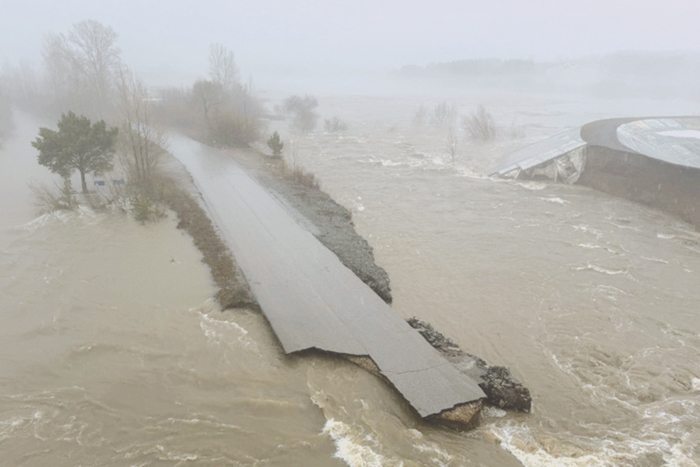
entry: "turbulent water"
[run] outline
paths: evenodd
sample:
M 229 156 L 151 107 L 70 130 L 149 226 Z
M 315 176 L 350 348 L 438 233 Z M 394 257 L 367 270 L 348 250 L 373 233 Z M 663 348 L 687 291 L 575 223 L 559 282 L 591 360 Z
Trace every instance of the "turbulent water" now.
M 142 227 L 120 214 L 70 213 L 33 217 L 24 178 L 44 176 L 28 143 L 37 129 L 30 121 L 21 122 L 19 134 L 0 151 L 3 204 L 0 217 L 0 465 L 55 466 L 93 465 L 154 466 L 184 465 L 525 466 L 695 466 L 700 464 L 700 287 L 700 234 L 673 217 L 584 188 L 550 183 L 499 181 L 483 176 L 502 152 L 594 118 L 628 114 L 693 113 L 678 103 L 584 103 L 569 99 L 490 99 L 497 120 L 524 126 L 525 138 L 488 144 L 461 143 L 454 165 L 446 153 L 444 130 L 410 125 L 420 99 L 324 99 L 323 115 L 347 119 L 351 129 L 340 135 L 318 133 L 296 141 L 291 156 L 318 175 L 325 190 L 352 210 L 358 230 L 372 243 L 378 263 L 390 273 L 397 313 L 426 319 L 468 351 L 509 367 L 534 393 L 534 413 L 522 416 L 487 409 L 481 428 L 465 434 L 422 424 L 385 383 L 350 363 L 316 355 L 285 357 L 260 314 L 242 309 L 220 313 L 209 299 L 214 290 L 191 240 L 175 229 L 173 219 Z M 477 102 L 465 97 L 459 102 L 464 113 Z

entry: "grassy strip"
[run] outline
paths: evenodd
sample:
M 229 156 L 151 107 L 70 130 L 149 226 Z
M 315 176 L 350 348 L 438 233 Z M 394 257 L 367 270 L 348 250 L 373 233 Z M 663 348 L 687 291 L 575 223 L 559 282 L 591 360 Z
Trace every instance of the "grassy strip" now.
M 233 259 L 232 254 L 216 231 L 211 221 L 202 207 L 187 191 L 177 188 L 168 193 L 164 200 L 167 206 L 177 214 L 179 222 L 177 227 L 183 229 L 193 238 L 195 246 L 199 249 L 203 256 L 203 262 L 209 266 L 213 278 L 219 290 L 215 296 L 223 309 L 231 308 L 257 306 L 245 278 Z

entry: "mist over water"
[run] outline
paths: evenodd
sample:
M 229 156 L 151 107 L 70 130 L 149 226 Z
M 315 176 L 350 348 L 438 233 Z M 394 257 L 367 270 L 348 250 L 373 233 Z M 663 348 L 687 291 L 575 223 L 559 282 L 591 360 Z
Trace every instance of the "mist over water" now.
M 586 188 L 541 181 L 508 181 L 487 177 L 502 154 L 602 117 L 700 114 L 700 56 L 696 48 L 698 4 L 689 0 L 631 6 L 628 2 L 460 2 L 444 0 L 431 4 L 289 2 L 166 4 L 155 2 L 0 2 L 0 234 L 0 466 L 243 466 L 669 466 L 700 466 L 700 288 L 700 235 L 692 227 L 666 214 Z M 207 81 L 207 46 L 217 42 L 230 60 L 227 111 L 262 120 L 259 147 L 274 130 L 282 134 L 287 162 L 314 173 L 324 191 L 352 211 L 355 226 L 374 248 L 376 262 L 390 273 L 396 313 L 426 320 L 469 352 L 509 368 L 532 392 L 535 410 L 527 416 L 486 408 L 480 428 L 464 434 L 424 424 L 385 382 L 347 361 L 313 353 L 285 356 L 262 314 L 244 309 L 221 311 L 212 299 L 217 289 L 191 238 L 177 228 L 175 216 L 141 226 L 125 213 L 98 213 L 88 208 L 37 216 L 29 184 L 55 182 L 30 145 L 40 126 L 54 127 L 59 113 L 74 105 L 95 117 L 118 119 L 119 103 L 105 93 L 106 110 L 93 101 L 79 66 L 46 73 L 40 58 L 46 32 L 70 35 L 71 26 L 90 17 L 114 30 L 112 75 L 104 74 L 103 91 L 116 92 L 116 64 L 127 64 L 139 78 L 136 102 L 160 102 L 168 85 L 175 96 L 158 118 L 206 140 L 198 107 L 192 104 L 196 80 Z M 309 94 L 318 98 L 319 126 L 300 136 L 283 110 L 285 97 Z M 499 124 L 495 141 L 475 142 L 459 123 L 482 104 Z M 431 112 L 442 103 L 458 114 L 451 128 L 431 121 Z M 336 117 L 349 128 L 340 132 L 323 131 L 323 120 Z M 7 133 L 10 100 L 24 107 L 14 109 L 14 134 Z M 57 41 L 54 66 L 66 58 Z M 173 153 L 200 143 L 171 144 Z M 52 116 L 28 116 L 27 109 Z
M 4 218 L 2 265 L 2 378 L 0 451 L 9 464 L 54 465 L 59 454 L 66 465 L 108 459 L 111 465 L 487 465 L 565 465 L 694 466 L 699 460 L 698 406 L 700 337 L 696 275 L 700 267 L 700 236 L 689 226 L 665 214 L 582 187 L 542 182 L 501 181 L 483 176 L 503 152 L 524 142 L 505 139 L 489 145 L 463 140 L 453 165 L 444 148 L 444 131 L 429 127 L 416 132 L 411 114 L 425 99 L 336 97 L 324 100 L 320 111 L 346 119 L 350 129 L 340 134 L 317 132 L 296 140 L 298 162 L 316 172 L 324 190 L 353 211 L 356 226 L 373 246 L 378 263 L 389 271 L 395 296 L 394 309 L 403 316 L 425 318 L 468 351 L 509 367 L 534 393 L 534 412 L 523 416 L 487 409 L 482 426 L 472 433 L 456 433 L 422 424 L 386 384 L 350 363 L 319 356 L 283 356 L 263 317 L 254 312 L 234 310 L 221 314 L 209 299 L 213 292 L 208 274 L 190 240 L 167 221 L 143 227 L 124 217 L 83 211 L 32 218 L 25 213 Z M 525 128 L 525 140 L 546 136 L 607 113 L 611 107 L 573 99 L 509 98 L 486 102 L 496 115 L 515 115 Z M 2 153 L 3 165 L 31 158 L 31 148 L 11 142 Z M 618 107 L 647 113 L 649 101 L 617 102 Z M 685 113 L 684 104 L 655 102 L 654 106 Z M 17 206 L 29 205 L 27 190 L 18 186 Z M 16 140 L 35 133 L 29 121 Z M 459 108 L 469 109 L 477 102 L 464 97 Z M 39 175 L 41 167 L 27 167 L 26 174 Z

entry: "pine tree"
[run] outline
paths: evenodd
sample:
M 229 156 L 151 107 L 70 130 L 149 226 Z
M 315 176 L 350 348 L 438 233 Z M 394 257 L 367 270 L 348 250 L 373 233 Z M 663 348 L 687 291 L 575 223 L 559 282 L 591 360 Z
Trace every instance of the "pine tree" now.
M 53 172 L 67 179 L 74 170 L 78 170 L 81 176 L 82 193 L 88 192 L 85 177 L 86 173 L 99 173 L 113 169 L 112 160 L 114 153 L 114 144 L 118 130 L 117 128 L 107 129 L 105 122 L 101 120 L 92 124 L 87 117 L 75 115 L 72 111 L 62 115 L 58 123 L 58 131 L 42 127 L 36 140 L 31 143 L 39 152 L 38 163 L 47 167 Z
M 276 130 L 268 140 L 267 139 L 267 144 L 273 152 L 273 157 L 281 157 L 284 144 L 281 140 L 279 133 Z

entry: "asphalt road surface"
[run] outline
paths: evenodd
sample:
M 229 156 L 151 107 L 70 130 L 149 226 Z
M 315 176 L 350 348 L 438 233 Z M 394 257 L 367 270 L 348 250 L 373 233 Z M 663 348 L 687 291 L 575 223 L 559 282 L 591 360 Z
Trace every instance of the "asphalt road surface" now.
M 382 373 L 417 411 L 423 417 L 439 413 L 460 404 L 486 397 L 478 385 L 451 365 L 392 309 L 310 233 L 298 220 L 298 212 L 294 215 L 241 168 L 225 153 L 182 136 L 171 135 L 170 148 L 175 157 L 185 165 L 202 195 L 208 211 L 224 240 L 228 243 L 256 298 L 286 352 L 291 353 L 313 348 L 336 353 L 371 357 Z

